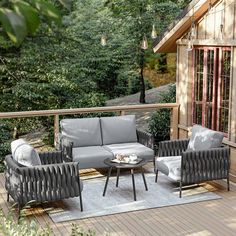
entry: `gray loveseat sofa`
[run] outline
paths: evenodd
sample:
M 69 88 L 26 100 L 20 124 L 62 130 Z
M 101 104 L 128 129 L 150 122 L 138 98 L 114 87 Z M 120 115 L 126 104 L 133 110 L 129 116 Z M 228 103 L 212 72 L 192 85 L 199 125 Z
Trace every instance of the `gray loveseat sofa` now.
M 135 153 L 138 157 L 149 160 L 154 160 L 154 139 L 150 134 L 136 130 L 136 121 L 134 115 L 127 115 L 123 116 L 106 117 L 96 118 L 86 118 L 64 119 L 60 121 L 61 130 L 60 139 L 60 146 L 64 154 L 64 158 L 68 161 L 79 162 L 80 169 L 93 168 L 100 168 L 107 167 L 104 163 L 105 158 L 113 158 L 118 153 L 126 154 L 129 155 Z

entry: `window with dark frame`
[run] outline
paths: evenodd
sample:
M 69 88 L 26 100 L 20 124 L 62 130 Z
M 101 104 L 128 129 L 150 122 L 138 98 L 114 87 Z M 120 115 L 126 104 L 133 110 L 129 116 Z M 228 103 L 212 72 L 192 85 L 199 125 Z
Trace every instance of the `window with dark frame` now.
M 230 77 L 231 49 L 227 47 L 198 47 L 194 49 L 194 78 L 193 101 L 193 124 L 199 124 L 208 128 L 226 133 L 228 133 L 229 102 L 230 84 Z

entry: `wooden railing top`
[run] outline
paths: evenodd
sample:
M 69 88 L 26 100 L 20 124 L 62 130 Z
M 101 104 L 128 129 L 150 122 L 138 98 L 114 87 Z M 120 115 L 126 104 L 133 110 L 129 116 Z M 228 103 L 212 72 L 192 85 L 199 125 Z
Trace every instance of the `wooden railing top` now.
M 172 108 L 179 107 L 179 104 L 175 103 L 160 103 L 156 104 L 150 104 L 134 105 L 114 106 L 95 107 L 87 108 L 77 108 L 67 109 L 47 110 L 30 111 L 10 112 L 0 112 L 0 118 L 19 118 L 26 117 L 41 116 L 62 115 L 76 114 L 87 113 L 108 112 L 124 111 L 137 110 L 153 109 L 168 108 Z

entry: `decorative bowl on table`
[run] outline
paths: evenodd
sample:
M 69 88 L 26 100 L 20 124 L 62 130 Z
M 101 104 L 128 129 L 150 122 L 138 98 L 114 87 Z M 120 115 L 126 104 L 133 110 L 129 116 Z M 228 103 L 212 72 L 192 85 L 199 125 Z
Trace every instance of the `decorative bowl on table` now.
M 127 155 L 123 154 L 116 154 L 115 157 L 116 158 L 112 160 L 112 162 L 121 163 L 132 164 L 136 164 L 140 162 L 141 160 L 142 159 L 138 158 L 136 154 Z
M 116 154 L 115 157 L 115 159 L 121 163 L 129 163 L 130 159 L 129 160 L 129 156 L 122 154 Z

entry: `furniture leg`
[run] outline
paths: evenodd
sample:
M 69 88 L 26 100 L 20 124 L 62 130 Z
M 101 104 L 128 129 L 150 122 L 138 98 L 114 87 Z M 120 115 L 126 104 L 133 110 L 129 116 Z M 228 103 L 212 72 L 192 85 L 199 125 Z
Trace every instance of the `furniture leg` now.
M 148 191 L 147 185 L 144 173 L 142 166 L 141 168 L 142 176 L 145 187 L 145 190 Z
M 180 181 L 179 188 L 180 188 L 179 191 L 179 198 L 183 197 L 182 196 L 182 181 Z
M 158 170 L 156 170 L 155 182 L 157 183 L 158 175 Z
M 134 201 L 136 201 L 136 193 L 135 186 L 134 173 L 134 169 L 131 169 L 132 181 L 133 187 Z
M 80 182 L 79 183 L 79 188 L 80 196 L 79 194 L 80 201 L 80 205 L 81 213 L 83 211 L 83 207 L 82 198 L 82 194 Z
M 116 183 L 116 187 L 118 187 L 119 179 L 120 172 L 120 168 L 117 168 L 117 176 Z
M 153 159 L 154 171 L 155 173 L 156 167 L 155 156 Z
M 106 191 L 109 179 L 110 175 L 111 175 L 112 167 L 110 167 L 108 173 L 105 185 L 104 187 L 103 196 L 105 196 Z
M 227 181 L 227 188 L 229 192 L 230 190 L 230 184 L 229 180 L 229 176 L 228 174 Z

